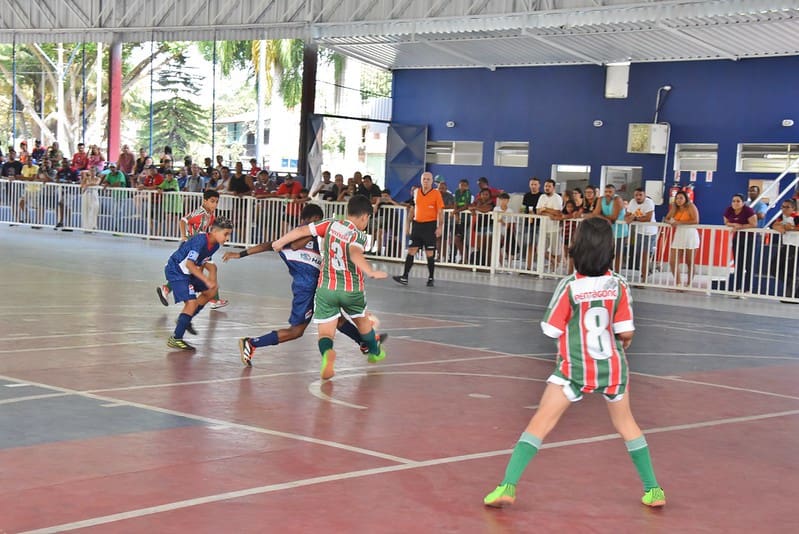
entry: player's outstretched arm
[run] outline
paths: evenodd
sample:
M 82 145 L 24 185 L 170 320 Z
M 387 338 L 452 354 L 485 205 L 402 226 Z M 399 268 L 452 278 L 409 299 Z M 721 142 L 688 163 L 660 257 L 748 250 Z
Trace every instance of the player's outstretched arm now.
M 226 252 L 223 256 L 222 261 L 226 262 L 231 259 L 237 259 L 247 257 L 247 256 L 273 250 L 272 245 L 272 241 L 262 243 L 253 247 L 248 248 L 243 251 L 237 252 Z
M 305 237 L 309 237 L 312 235 L 309 226 L 306 225 L 295 228 L 277 240 L 272 242 L 272 247 L 274 251 L 278 252 L 288 244 Z
M 368 277 L 378 279 L 384 279 L 389 275 L 385 272 L 377 270 L 373 270 L 371 266 L 365 257 L 361 248 L 353 246 L 350 246 L 348 252 L 353 263 Z

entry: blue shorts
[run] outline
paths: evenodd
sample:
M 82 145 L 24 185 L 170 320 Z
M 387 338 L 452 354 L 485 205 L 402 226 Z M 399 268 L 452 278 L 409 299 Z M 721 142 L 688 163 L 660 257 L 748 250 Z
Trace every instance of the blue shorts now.
M 192 275 L 187 278 L 169 280 L 168 279 L 175 303 L 191 300 L 196 300 L 200 293 L 208 289 L 208 287 L 200 280 Z
M 292 307 L 288 323 L 292 326 L 297 326 L 309 323 L 312 319 L 314 307 L 314 300 L 316 289 L 315 285 L 309 288 L 302 288 L 292 287 L 293 292 Z

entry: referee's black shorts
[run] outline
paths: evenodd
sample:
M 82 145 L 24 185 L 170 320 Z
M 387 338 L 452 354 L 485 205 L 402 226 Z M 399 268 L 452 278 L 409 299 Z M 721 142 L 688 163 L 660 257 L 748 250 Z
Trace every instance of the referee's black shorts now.
M 426 250 L 436 250 L 436 239 L 435 232 L 437 225 L 437 221 L 425 222 L 419 222 L 413 221 L 412 224 L 410 236 L 410 247 L 415 247 L 422 248 Z

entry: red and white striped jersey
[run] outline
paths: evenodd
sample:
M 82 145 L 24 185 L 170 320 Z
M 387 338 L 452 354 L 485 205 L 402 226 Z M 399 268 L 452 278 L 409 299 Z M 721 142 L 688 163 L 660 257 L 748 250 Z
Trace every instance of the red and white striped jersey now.
M 308 225 L 312 236 L 323 238 L 323 243 L 321 248 L 322 260 L 318 287 L 336 291 L 364 291 L 364 284 L 363 273 L 352 261 L 349 247 L 357 247 L 363 250 L 366 244 L 367 238 L 353 223 L 345 219 L 328 218 Z
M 634 330 L 632 300 L 625 278 L 609 270 L 605 275 L 594 277 L 583 276 L 578 273 L 570 276 L 560 282 L 550 302 L 541 325 L 543 331 L 547 336 L 558 339 L 558 371 L 564 377 L 584 386 L 583 391 L 591 391 L 627 383 L 626 363 L 622 346 L 615 334 Z

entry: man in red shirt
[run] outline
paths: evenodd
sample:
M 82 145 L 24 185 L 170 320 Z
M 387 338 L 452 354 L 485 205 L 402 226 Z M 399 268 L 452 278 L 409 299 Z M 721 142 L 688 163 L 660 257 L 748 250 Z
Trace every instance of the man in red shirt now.
M 73 155 L 72 162 L 72 169 L 79 172 L 88 168 L 88 155 L 85 151 L 85 146 L 82 142 L 77 145 L 77 152 Z
M 299 182 L 295 181 L 293 176 L 291 174 L 287 174 L 283 183 L 277 188 L 276 196 L 280 197 L 289 198 L 297 198 L 300 194 L 301 189 L 302 191 L 302 186 Z

